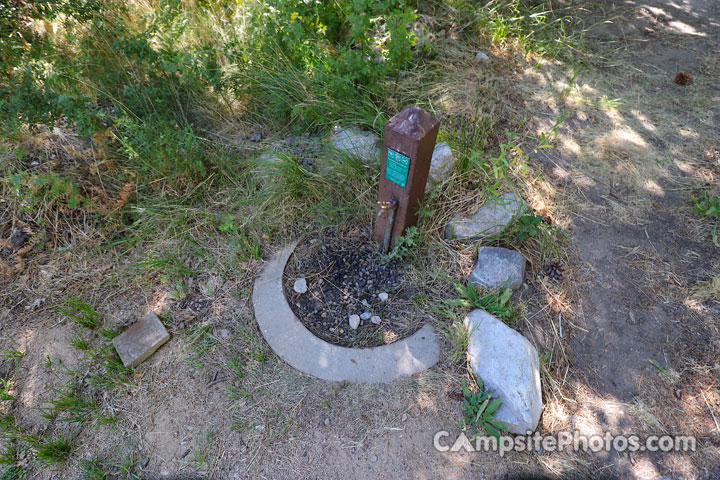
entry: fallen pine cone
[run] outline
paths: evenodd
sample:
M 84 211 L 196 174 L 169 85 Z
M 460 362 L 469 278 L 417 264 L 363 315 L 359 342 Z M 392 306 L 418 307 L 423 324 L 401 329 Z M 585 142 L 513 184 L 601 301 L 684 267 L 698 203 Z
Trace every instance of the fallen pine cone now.
M 676 76 L 674 80 L 675 83 L 679 85 L 685 86 L 690 85 L 693 83 L 693 77 L 690 73 L 686 72 L 681 72 L 676 75 Z
M 563 265 L 556 261 L 548 262 L 544 267 L 545 274 L 553 280 L 560 282 L 563 278 L 564 269 Z

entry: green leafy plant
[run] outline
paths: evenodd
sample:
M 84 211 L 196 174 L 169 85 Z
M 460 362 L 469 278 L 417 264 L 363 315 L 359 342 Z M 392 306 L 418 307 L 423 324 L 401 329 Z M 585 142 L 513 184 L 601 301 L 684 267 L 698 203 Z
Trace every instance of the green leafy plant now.
M 527 214 L 520 217 L 513 226 L 512 230 L 516 239 L 520 241 L 523 241 L 529 238 L 536 237 L 542 233 L 543 221 L 543 217 L 535 214 Z
M 515 310 L 509 301 L 512 295 L 512 288 L 506 288 L 497 293 L 488 293 L 482 296 L 476 286 L 470 282 L 464 283 L 454 281 L 445 275 L 442 275 L 448 280 L 452 282 L 459 297 L 455 299 L 447 299 L 442 302 L 447 306 L 452 307 L 477 308 L 482 309 L 506 321 L 512 320 L 516 314 Z
M 423 240 L 423 235 L 417 226 L 410 226 L 405 231 L 404 235 L 399 236 L 395 239 L 395 243 L 392 249 L 384 257 L 387 262 L 398 260 L 402 261 L 406 259 L 411 250 L 421 243 Z
M 465 417 L 459 426 L 464 429 L 470 428 L 473 440 L 484 431 L 499 440 L 500 432 L 507 433 L 508 429 L 506 424 L 494 418 L 495 413 L 502 403 L 500 398 L 493 399 L 491 391 L 485 390 L 483 380 L 479 377 L 472 374 L 476 386 L 471 390 L 466 383 L 464 378 L 462 382 L 463 400 L 463 412 Z

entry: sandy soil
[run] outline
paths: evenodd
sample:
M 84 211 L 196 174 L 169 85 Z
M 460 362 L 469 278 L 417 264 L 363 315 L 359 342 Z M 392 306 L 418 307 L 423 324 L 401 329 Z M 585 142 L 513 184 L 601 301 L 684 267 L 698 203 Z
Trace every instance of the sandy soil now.
M 698 452 L 661 454 L 521 452 L 502 457 L 494 453 L 440 453 L 432 447 L 436 431 L 460 432 L 461 406 L 450 394 L 459 390 L 460 372 L 446 360 L 429 372 L 391 385 L 365 386 L 328 383 L 304 377 L 276 359 L 257 335 L 248 296 L 258 263 L 249 262 L 243 275 L 224 277 L 203 274 L 197 277 L 184 305 L 166 285 L 114 284 L 100 288 L 117 270 L 142 258 L 92 258 L 68 253 L 64 264 L 43 253 L 15 282 L 23 288 L 12 298 L 2 295 L 0 348 L 24 351 L 12 391 L 22 405 L 13 412 L 29 432 L 53 434 L 63 432 L 77 439 L 77 452 L 63 469 L 34 470 L 33 478 L 81 478 L 80 461 L 100 459 L 116 463 L 118 478 L 131 478 L 121 465 L 130 465 L 141 478 L 297 479 L 386 478 L 506 479 L 529 478 L 720 479 L 720 365 L 720 299 L 693 296 L 699 286 L 720 272 L 718 249 L 711 243 L 708 223 L 693 216 L 689 195 L 703 189 L 720 193 L 719 66 L 720 5 L 711 0 L 609 2 L 587 14 L 592 60 L 579 55 L 576 68 L 549 61 L 530 65 L 517 77 L 540 131 L 547 132 L 565 111 L 552 148 L 533 151 L 531 160 L 542 163 L 549 177 L 545 193 L 566 210 L 577 262 L 577 289 L 562 296 L 536 278 L 525 295 L 546 295 L 549 304 L 565 301 L 567 311 L 561 343 L 557 331 L 530 315 L 519 328 L 544 351 L 559 348 L 568 359 L 567 370 L 544 372 L 546 402 L 540 429 L 547 434 L 572 429 L 581 433 L 692 434 L 698 438 Z M 120 419 L 115 426 L 95 428 L 52 423 L 36 410 L 51 398 L 47 386 L 61 386 L 69 380 L 59 369 L 45 364 L 48 357 L 66 364 L 80 379 L 93 365 L 68 344 L 79 329 L 62 320 L 52 305 L 83 285 L 97 285 L 90 300 L 110 325 L 121 327 L 146 310 L 167 313 L 172 340 L 139 368 L 132 384 L 100 395 Z M 671 81 L 679 70 L 692 72 L 696 82 L 684 88 Z M 40 290 L 46 300 L 32 306 Z M 664 376 L 650 360 L 667 370 Z

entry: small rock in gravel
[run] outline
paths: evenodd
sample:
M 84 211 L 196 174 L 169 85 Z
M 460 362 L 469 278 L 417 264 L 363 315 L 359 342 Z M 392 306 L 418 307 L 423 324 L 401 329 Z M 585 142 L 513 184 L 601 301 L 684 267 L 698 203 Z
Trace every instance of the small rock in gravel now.
M 403 414 L 401 418 L 401 419 L 403 422 L 407 421 L 408 417 L 408 415 L 407 414 Z
M 386 292 L 382 292 L 378 294 L 378 298 L 383 302 L 388 300 L 389 296 Z
M 360 322 L 360 318 L 358 315 L 354 314 L 349 316 L 349 324 L 352 329 L 355 330 L 359 327 Z
M 375 455 L 373 455 L 370 459 L 371 462 L 373 463 L 377 461 L 378 457 Z
M 373 324 L 377 325 L 381 323 L 381 319 L 379 316 L 375 315 L 376 316 L 372 316 L 370 319 Z
M 361 303 L 362 303 L 362 305 L 366 307 L 370 307 L 370 306 L 367 300 L 365 299 L 363 299 Z
M 27 311 L 34 310 L 38 308 L 45 303 L 45 298 L 37 298 L 30 304 L 25 306 L 25 310 Z
M 360 316 L 360 317 L 362 320 L 366 320 L 370 319 L 372 315 L 369 311 L 364 311 Z
M 227 329 L 220 329 L 218 333 L 219 333 L 219 335 L 223 340 L 227 340 L 230 336 L 230 331 Z
M 306 279 L 304 278 L 298 278 L 294 283 L 293 288 L 295 292 L 301 294 L 306 293 L 308 289 Z
M 486 53 L 482 52 L 478 52 L 475 57 L 476 59 L 477 60 L 484 64 L 489 63 L 490 59 L 488 55 Z
M 329 426 L 330 420 L 329 422 L 329 418 L 325 418 L 324 420 L 324 424 L 325 426 Z

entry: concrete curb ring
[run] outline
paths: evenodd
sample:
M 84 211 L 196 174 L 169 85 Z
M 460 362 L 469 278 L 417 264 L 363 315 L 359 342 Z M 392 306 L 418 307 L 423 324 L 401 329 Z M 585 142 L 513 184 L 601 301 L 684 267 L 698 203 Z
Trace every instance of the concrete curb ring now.
M 283 275 L 286 264 L 298 243 L 299 239 L 285 247 L 282 251 L 267 262 L 256 281 L 253 290 L 253 303 L 256 319 L 264 337 L 274 352 L 291 366 L 304 373 L 324 380 L 366 383 L 379 383 L 392 381 L 401 377 L 421 372 L 433 366 L 439 359 L 439 341 L 433 329 L 427 324 L 409 337 L 391 344 L 377 347 L 359 349 L 342 347 L 325 342 L 310 332 L 295 315 L 284 296 L 283 287 Z

